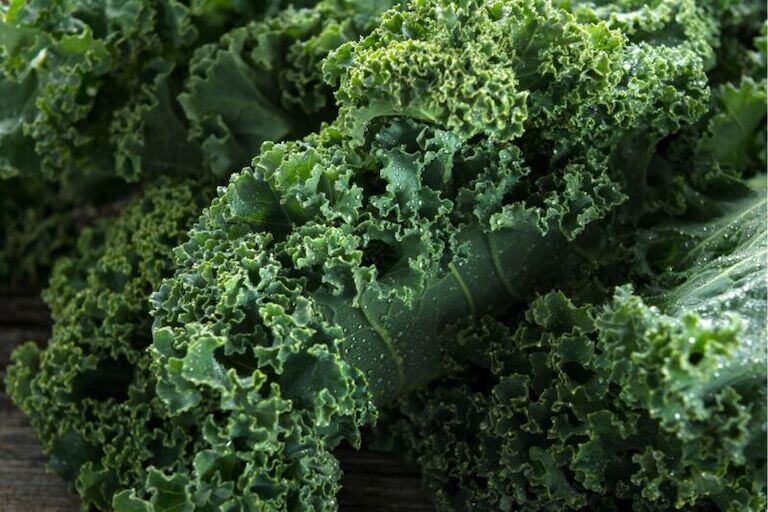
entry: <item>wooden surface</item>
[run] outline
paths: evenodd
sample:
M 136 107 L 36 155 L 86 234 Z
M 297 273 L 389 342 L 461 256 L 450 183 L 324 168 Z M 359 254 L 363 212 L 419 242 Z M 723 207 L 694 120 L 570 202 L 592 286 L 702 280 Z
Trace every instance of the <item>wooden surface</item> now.
M 46 461 L 24 415 L 14 407 L 0 386 L 0 512 L 73 512 L 79 510 L 78 498 L 56 477 L 45 470 Z M 344 471 L 343 490 L 339 496 L 340 511 L 345 512 L 434 512 L 422 488 L 419 476 L 385 454 L 357 451 L 347 448 L 340 448 L 336 452 Z M 0 381 L 2 381 L 12 348 L 30 339 L 42 344 L 47 338 L 50 327 L 47 312 L 40 300 L 34 297 L 0 297 Z

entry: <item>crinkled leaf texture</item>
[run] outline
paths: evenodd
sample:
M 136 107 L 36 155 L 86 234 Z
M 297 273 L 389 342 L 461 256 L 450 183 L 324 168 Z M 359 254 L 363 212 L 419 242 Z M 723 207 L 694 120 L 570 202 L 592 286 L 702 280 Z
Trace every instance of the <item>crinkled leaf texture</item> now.
M 76 256 L 60 259 L 57 263 L 45 296 L 55 323 L 49 345 L 43 350 L 30 342 L 15 350 L 7 373 L 6 388 L 16 404 L 28 415 L 46 453 L 50 456 L 49 467 L 78 491 L 84 507 L 110 511 L 112 496 L 117 490 L 142 484 L 148 466 L 152 465 L 172 470 L 186 463 L 185 451 L 197 443 L 199 421 L 192 416 L 169 418 L 154 392 L 155 381 L 149 370 L 150 359 L 145 349 L 151 340 L 147 299 L 149 293 L 172 269 L 171 251 L 180 242 L 210 190 L 196 183 L 174 184 L 161 180 L 129 204 L 118 218 L 104 220 L 80 233 Z
M 392 0 L 369 2 L 358 0 L 350 2 L 321 1 L 311 9 L 287 9 L 268 20 L 253 22 L 226 34 L 216 43 L 203 46 L 196 51 L 190 65 L 190 77 L 178 99 L 190 124 L 190 138 L 201 145 L 203 159 L 215 174 L 225 176 L 247 164 L 264 141 L 278 141 L 303 135 L 314 129 L 320 120 L 332 117 L 331 89 L 321 81 L 320 63 L 328 53 L 347 41 L 354 40 L 372 29 L 381 13 L 398 2 Z
M 535 300 L 518 326 L 488 319 L 457 334 L 452 358 L 460 374 L 404 399 L 384 416 L 390 437 L 421 466 L 428 484 L 442 510 L 512 510 L 615 509 L 658 510 L 712 508 L 725 511 L 762 510 L 766 507 L 766 296 L 766 259 L 768 252 L 766 193 L 764 186 L 722 205 L 720 220 L 679 223 L 658 228 L 655 251 L 669 266 L 662 280 L 671 287 L 644 300 L 621 287 L 605 306 L 578 306 L 556 291 Z
M 384 126 L 369 146 L 356 151 L 342 141 L 333 127 L 301 143 L 267 144 L 251 170 L 235 175 L 190 233 L 190 241 L 177 249 L 177 274 L 153 295 L 155 326 L 151 351 L 158 379 L 157 392 L 172 415 L 207 414 L 209 451 L 244 463 L 256 459 L 248 474 L 262 474 L 263 484 L 256 488 L 243 478 L 219 482 L 196 469 L 186 487 L 193 495 L 210 486 L 217 489 L 204 504 L 246 499 L 279 510 L 295 491 L 325 486 L 315 492 L 319 509 L 334 508 L 339 474 L 328 450 L 343 440 L 359 444 L 359 428 L 375 420 L 374 400 L 381 402 L 425 382 L 442 371 L 435 346 L 442 328 L 457 317 L 489 311 L 495 298 L 509 295 L 521 301 L 542 275 L 543 267 L 566 241 L 559 231 L 545 237 L 529 216 L 522 215 L 518 228 L 484 232 L 479 222 L 454 225 L 449 200 L 440 197 L 437 191 L 459 193 L 478 170 L 517 173 L 514 160 L 500 162 L 494 150 L 481 153 L 445 132 L 406 120 Z M 306 467 L 303 478 L 281 479 L 282 468 Z M 276 406 L 271 416 L 258 411 L 272 402 Z M 482 168 L 472 166 L 473 157 L 487 161 Z M 558 272 L 572 267 L 563 260 Z
M 81 166 L 86 174 L 101 166 L 112 170 L 111 144 L 106 138 L 113 113 L 125 108 L 127 103 L 153 101 L 150 95 L 154 61 L 164 54 L 182 53 L 196 37 L 197 32 L 187 8 L 173 0 L 157 2 L 137 1 L 111 7 L 99 2 L 84 3 L 66 0 L 55 2 L 15 0 L 4 12 L 0 26 L 0 82 L 9 94 L 0 97 L 6 129 L 0 137 L 0 147 L 23 147 L 29 151 L 3 151 L 2 172 L 6 174 L 22 173 L 31 175 L 39 173 L 56 180 L 73 166 Z M 172 67 L 172 62 L 166 60 L 164 65 Z
M 205 418 L 188 413 L 170 418 L 157 399 L 147 346 L 151 340 L 147 295 L 171 272 L 172 248 L 184 239 L 191 220 L 201 211 L 203 197 L 212 195 L 211 180 L 199 171 L 201 155 L 186 140 L 186 130 L 175 101 L 178 68 L 165 59 L 153 59 L 143 69 L 141 89 L 148 95 L 128 99 L 131 105 L 115 113 L 111 133 L 121 141 L 116 158 L 119 169 L 174 168 L 185 174 L 198 173 L 197 179 L 153 179 L 118 217 L 82 231 L 74 257 L 59 260 L 46 296 L 55 321 L 54 334 L 46 350 L 28 343 L 15 352 L 15 363 L 9 371 L 8 388 L 15 401 L 31 416 L 35 429 L 51 459 L 50 467 L 75 487 L 87 507 L 110 511 L 114 493 L 127 488 L 145 488 L 159 495 L 151 503 L 160 509 L 172 508 L 169 490 L 194 469 L 205 479 L 232 478 L 233 472 L 243 473 L 247 463 L 213 453 L 228 437 L 223 434 L 219 442 L 203 426 Z M 196 107 L 231 124 L 226 102 L 214 104 L 204 96 L 215 93 L 231 100 L 229 92 L 194 89 L 211 77 L 200 71 L 210 53 L 225 60 L 239 51 L 247 57 L 241 72 L 260 80 L 244 101 L 253 109 L 270 109 L 270 103 L 293 90 L 309 103 L 296 107 L 296 99 L 285 100 L 286 108 L 278 107 L 279 115 L 297 124 L 270 137 L 283 138 L 318 127 L 317 112 L 326 108 L 330 92 L 320 81 L 319 61 L 331 49 L 366 29 L 390 3 L 378 2 L 374 5 L 351 2 L 338 9 L 335 2 L 320 2 L 315 8 L 290 9 L 269 20 L 252 23 L 203 48 L 191 63 L 195 76 L 185 97 L 197 102 Z M 254 400 L 255 413 L 265 422 L 257 436 L 272 449 L 286 454 L 283 469 L 270 468 L 276 488 L 262 493 L 266 498 L 244 498 L 243 507 L 287 509 L 295 502 L 311 504 L 321 496 L 335 496 L 337 477 L 319 479 L 316 485 L 301 474 L 338 475 L 338 463 L 321 446 L 315 458 L 310 454 L 314 441 L 303 434 L 300 425 L 292 436 L 277 437 L 278 427 L 268 422 L 286 406 L 267 386 L 264 399 Z M 252 155 L 266 136 L 260 131 L 236 148 L 222 148 L 214 157 L 240 166 L 244 154 Z M 51 250 L 63 235 L 53 229 L 72 227 L 50 215 L 52 226 L 38 225 L 39 243 L 51 239 Z M 16 246 L 30 246 L 26 238 L 8 236 L 0 249 L 16 252 Z M 58 187 L 22 176 L 2 182 L 10 189 L 19 179 L 55 191 Z M 252 461 L 251 478 L 259 488 L 264 464 Z M 225 44 L 239 35 L 248 34 L 233 49 Z M 268 127 L 280 124 L 279 120 L 263 119 L 258 123 Z M 8 193 L 8 211 L 17 204 Z M 314 104 L 304 92 L 305 88 L 314 92 Z M 20 223 L 39 213 L 33 209 Z M 203 127 L 195 134 L 204 137 L 207 129 Z M 136 504 L 122 496 L 120 503 Z M 219 476 L 219 465 L 229 469 Z M 228 501 L 217 495 L 215 503 Z M 62 3 L 63 12 L 73 6 Z M 42 194 L 35 198 L 44 206 Z
M 116 112 L 111 134 L 121 141 L 116 158 L 119 169 L 148 170 L 148 166 L 182 168 L 180 174 L 201 174 L 194 180 L 153 179 L 119 217 L 82 231 L 75 256 L 59 261 L 46 296 L 55 320 L 54 334 L 46 350 L 29 343 L 16 351 L 15 363 L 9 371 L 8 388 L 15 401 L 31 416 L 35 429 L 51 457 L 50 466 L 79 492 L 85 507 L 111 511 L 113 495 L 124 488 L 143 488 L 156 494 L 150 504 L 163 510 L 179 506 L 171 497 L 189 472 L 212 481 L 197 488 L 196 502 L 206 502 L 207 489 L 221 478 L 227 481 L 246 473 L 241 485 L 260 489 L 254 496 L 228 499 L 223 488 L 211 501 L 219 506 L 240 502 L 242 508 L 283 510 L 297 503 L 327 507 L 338 489 L 338 464 L 323 446 L 313 449 L 316 440 L 304 434 L 310 427 L 297 425 L 291 435 L 280 436 L 279 417 L 286 404 L 266 385 L 263 398 L 252 397 L 261 425 L 255 435 L 265 446 L 250 462 L 221 456 L 216 451 L 227 443 L 228 435 L 215 436 L 213 428 L 203 428 L 206 418 L 189 413 L 170 417 L 157 399 L 147 346 L 151 340 L 147 296 L 171 272 L 172 248 L 184 239 L 191 220 L 201 210 L 203 197 L 211 193 L 210 179 L 200 171 L 200 154 L 190 149 L 175 100 L 178 68 L 163 58 L 144 63 L 141 88 L 147 95 L 129 99 L 130 106 Z M 334 2 L 320 2 L 314 9 L 289 9 L 270 20 L 255 22 L 203 48 L 192 60 L 193 79 L 185 98 L 195 102 L 195 108 L 232 125 L 228 104 L 206 101 L 206 93 L 233 99 L 229 92 L 205 90 L 204 82 L 217 76 L 205 74 L 205 59 L 212 55 L 223 60 L 243 57 L 242 73 L 259 80 L 244 100 L 252 109 L 269 109 L 273 99 L 280 116 L 296 125 L 269 137 L 282 138 L 318 127 L 318 111 L 329 108 L 330 90 L 321 84 L 319 62 L 329 50 L 367 29 L 390 3 L 345 3 L 343 10 Z M 266 136 L 260 131 L 236 148 L 222 147 L 213 157 L 239 165 L 244 154 L 252 155 Z M 0 248 L 16 251 L 16 245 L 29 244 L 24 238 L 7 237 Z M 135 506 L 138 499 L 124 492 L 114 506 Z M 281 468 L 259 462 L 277 460 L 275 453 L 285 454 Z M 2 182 L 10 188 L 23 178 L 26 183 L 39 183 L 26 176 Z M 263 119 L 258 123 L 270 129 L 281 120 Z M 43 190 L 57 190 L 57 185 L 40 184 Z M 206 347 L 201 345 L 198 357 L 204 362 Z M 258 120 L 237 118 L 241 126 Z M 267 490 L 266 478 L 274 478 L 274 487 Z M 205 139 L 207 127 L 194 134 Z M 298 376 L 303 372 L 299 361 L 294 371 Z M 16 204 L 8 193 L 9 210 Z M 240 43 L 227 46 L 235 38 Z
M 414 2 L 404 9 L 388 11 L 373 36 L 341 46 L 324 64 L 329 79 L 339 81 L 340 119 L 301 141 L 264 145 L 250 168 L 234 175 L 189 233 L 189 241 L 176 249 L 176 273 L 153 294 L 154 338 L 151 348 L 158 395 L 172 415 L 206 416 L 205 453 L 237 462 L 247 468 L 234 479 L 195 467 L 184 482 L 184 492 L 197 507 L 215 507 L 230 503 L 258 503 L 266 509 L 285 507 L 305 487 L 315 489 L 316 507 L 334 509 L 338 475 L 328 451 L 342 441 L 360 444 L 360 428 L 376 419 L 376 407 L 421 387 L 446 371 L 441 351 L 447 328 L 462 319 L 477 317 L 529 301 L 535 292 L 576 277 L 589 268 L 567 246 L 591 224 L 608 216 L 625 198 L 626 175 L 645 170 L 640 164 L 626 171 L 619 163 L 628 159 L 623 148 L 640 131 L 645 143 L 632 157 L 646 162 L 659 139 L 703 113 L 708 99 L 703 69 L 711 51 L 698 23 L 703 15 L 692 3 L 678 15 L 665 17 L 653 30 L 670 32 L 651 45 L 645 32 L 637 40 L 602 22 L 580 19 L 546 2 Z M 147 488 L 120 497 L 127 503 L 152 503 L 160 494 Z M 447 105 L 475 105 L 493 111 L 474 119 Z M 498 120 L 514 119 L 515 129 L 484 127 L 483 118 L 498 115 Z M 466 99 L 472 90 L 454 87 L 459 79 L 477 82 L 478 98 Z M 446 61 L 422 83 L 421 73 L 445 53 Z M 494 91 L 502 90 L 514 103 L 493 106 Z M 306 470 L 287 482 L 282 476 L 298 466 Z M 305 442 L 306 451 L 295 451 L 285 439 Z M 512 59 L 498 59 L 497 48 L 508 49 Z M 394 70 L 385 76 L 373 73 L 389 66 Z M 465 42 L 467 56 L 453 55 Z M 387 98 L 387 91 L 402 91 L 398 98 Z M 258 410 L 274 403 L 270 415 Z
M 53 457 L 51 463 L 94 507 L 122 511 L 215 510 L 335 510 L 340 470 L 329 450 L 342 441 L 360 444 L 360 428 L 375 421 L 379 408 L 445 374 L 466 352 L 505 379 L 511 366 L 522 373 L 498 389 L 503 402 L 511 397 L 525 419 L 512 416 L 465 424 L 474 431 L 521 431 L 521 443 L 504 452 L 504 468 L 492 477 L 514 481 L 501 506 L 548 496 L 550 504 L 588 504 L 575 480 L 591 493 L 604 484 L 592 461 L 627 437 L 656 387 L 632 375 L 615 377 L 638 387 L 636 398 L 618 398 L 605 379 L 580 389 L 611 360 L 607 352 L 588 369 L 606 312 L 571 305 L 559 294 L 538 300 L 528 321 L 532 357 L 507 364 L 508 346 L 472 355 L 471 346 L 451 346 L 451 326 L 490 314 L 510 314 L 540 292 L 588 277 L 594 266 L 570 245 L 596 224 L 605 225 L 622 202 L 642 200 L 635 191 L 660 140 L 704 115 L 709 99 L 705 71 L 712 63 L 717 30 L 709 8 L 690 1 L 620 2 L 615 9 L 548 1 L 417 0 L 386 13 L 371 35 L 358 40 L 388 3 L 327 1 L 312 9 L 290 9 L 271 19 L 224 33 L 236 2 L 133 2 L 112 13 L 122 22 L 112 41 L 70 12 L 73 3 L 39 17 L 53 26 L 34 23 L 37 3 L 15 3 L 6 20 L 9 55 L 3 77 L 32 89 L 7 87 L 20 100 L 7 107 L 10 145 L 35 148 L 46 171 L 94 166 L 134 179 L 147 170 L 226 173 L 263 141 L 304 133 L 332 111 L 327 93 L 335 86 L 340 117 L 299 142 L 266 142 L 250 167 L 234 175 L 175 251 L 174 276 L 157 286 L 170 271 L 166 250 L 180 241 L 191 201 L 183 196 L 137 207 L 113 233 L 84 235 L 82 264 L 62 263 L 48 297 L 54 310 L 62 311 L 51 348 L 21 347 L 9 378 L 12 393 L 30 414 Z M 650 470 L 616 487 L 617 496 L 642 486 L 649 502 L 668 503 L 667 479 L 643 483 Z M 566 347 L 559 381 L 539 348 L 565 335 L 571 321 L 575 345 Z M 57 50 L 72 37 L 86 41 L 74 47 L 72 70 L 35 53 L 42 44 Z M 549 450 L 541 425 L 558 410 L 562 450 Z M 647 311 L 635 298 L 619 296 L 615 308 L 618 323 Z M 488 345 L 486 331 L 499 343 L 513 336 L 503 325 L 485 322 L 471 338 Z M 590 433 L 606 431 L 606 448 L 597 434 L 573 469 L 560 469 Z M 153 334 L 148 355 L 143 295 L 152 286 Z M 656 428 L 676 445 L 659 418 L 648 413 L 642 428 Z M 527 409 L 527 381 L 534 382 L 542 402 Z M 63 104 L 50 118 L 36 116 L 38 103 Z M 603 416 L 589 400 L 596 396 L 614 399 Z M 649 327 L 678 321 L 650 312 Z M 117 107 L 104 96 L 105 90 L 124 92 Z M 68 90 L 60 89 L 54 73 L 67 73 Z M 720 339 L 738 328 L 724 325 L 713 337 Z M 477 470 L 496 470 L 493 461 L 482 460 Z M 49 80 L 51 87 L 37 90 L 37 79 Z M 92 150 L 108 136 L 105 153 Z M 330 87 L 318 81 L 321 65 Z M 200 40 L 213 41 L 191 55 Z M 128 225 L 144 237 L 130 238 Z
M 293 138 L 315 129 L 320 121 L 332 117 L 331 90 L 322 83 L 320 62 L 329 51 L 368 32 L 383 11 L 398 3 L 393 0 L 337 2 L 332 0 L 291 2 L 291 6 L 277 13 L 276 8 L 285 2 L 192 2 L 136 0 L 113 5 L 102 2 L 15 0 L 3 13 L 0 22 L 0 118 L 4 127 L 0 137 L 0 176 L 42 176 L 55 181 L 96 176 L 105 179 L 116 175 L 129 182 L 160 173 L 188 177 L 204 172 L 225 175 L 246 165 L 263 141 Z
M 263 142 L 295 138 L 316 129 L 322 121 L 333 116 L 332 89 L 323 83 L 320 63 L 330 50 L 371 30 L 381 12 L 394 2 L 306 2 L 273 14 L 276 2 L 259 2 L 259 6 L 238 2 L 205 2 L 190 9 L 174 2 L 135 2 L 109 9 L 99 3 L 65 2 L 15 2 L 3 16 L 0 33 L 0 176 L 16 178 L 1 186 L 0 216 L 5 220 L 0 245 L 0 279 L 12 286 L 23 284 L 39 286 L 46 279 L 53 257 L 73 250 L 75 226 L 83 212 L 133 192 L 123 181 L 152 180 L 158 175 L 172 175 L 183 179 L 226 176 L 248 164 Z M 245 17 L 233 16 L 230 11 L 244 8 Z M 274 16 L 264 19 L 259 14 L 260 8 Z
M 347 44 L 333 52 L 323 67 L 328 79 L 338 84 L 337 98 L 342 122 L 358 140 L 368 122 L 378 117 L 398 114 L 438 123 L 467 138 L 483 133 L 495 140 L 512 140 L 532 131 L 538 144 L 547 139 L 547 157 L 562 158 L 581 144 L 609 145 L 639 125 L 652 131 L 669 130 L 701 114 L 707 91 L 702 71 L 711 58 L 712 22 L 695 3 L 659 0 L 650 3 L 642 14 L 633 15 L 631 11 L 646 2 L 630 2 L 617 8 L 630 12 L 625 16 L 600 9 L 592 12 L 580 3 L 573 5 L 576 16 L 546 1 L 437 1 L 417 0 L 406 9 L 387 12 L 380 26 L 359 43 Z

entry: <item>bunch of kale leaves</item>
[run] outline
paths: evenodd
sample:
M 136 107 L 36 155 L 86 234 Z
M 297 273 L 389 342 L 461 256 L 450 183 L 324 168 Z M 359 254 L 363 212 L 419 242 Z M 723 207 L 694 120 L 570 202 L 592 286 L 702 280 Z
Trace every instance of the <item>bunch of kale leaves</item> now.
M 31 421 L 55 471 L 81 495 L 83 509 L 126 512 L 336 510 L 341 470 L 332 450 L 341 443 L 393 451 L 418 466 L 440 510 L 763 510 L 766 505 L 766 255 L 766 15 L 764 3 L 747 0 L 381 0 L 257 1 L 238 0 L 12 0 L 0 8 L 0 289 L 9 294 L 42 287 L 55 324 L 45 349 L 30 342 L 15 350 L 5 388 Z

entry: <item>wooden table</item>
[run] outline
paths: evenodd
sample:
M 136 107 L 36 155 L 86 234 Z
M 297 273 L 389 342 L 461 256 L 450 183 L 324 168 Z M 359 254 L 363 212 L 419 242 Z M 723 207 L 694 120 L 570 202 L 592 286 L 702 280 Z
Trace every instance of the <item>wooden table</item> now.
M 42 453 L 27 420 L 2 391 L 0 385 L 0 512 L 74 512 L 80 509 L 77 498 L 59 478 L 45 470 L 46 458 Z M 344 470 L 343 489 L 339 497 L 340 511 L 345 512 L 395 512 L 433 512 L 434 510 L 422 488 L 419 476 L 388 455 L 342 448 L 335 451 Z M 0 383 L 4 377 L 10 354 L 16 345 L 30 339 L 42 344 L 47 339 L 50 329 L 50 321 L 44 305 L 37 297 L 0 297 Z

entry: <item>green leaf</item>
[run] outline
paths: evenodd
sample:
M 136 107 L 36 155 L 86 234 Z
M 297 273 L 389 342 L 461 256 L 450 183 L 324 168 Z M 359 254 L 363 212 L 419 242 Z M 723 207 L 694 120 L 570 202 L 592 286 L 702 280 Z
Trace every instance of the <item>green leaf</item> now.
M 714 168 L 708 172 L 719 171 L 738 178 L 744 175 L 750 168 L 754 168 L 760 156 L 760 151 L 765 151 L 765 145 L 760 130 L 765 128 L 766 110 L 766 94 L 765 79 L 757 83 L 749 78 L 744 78 L 738 88 L 729 83 L 722 86 L 716 97 L 716 114 L 709 121 L 707 135 L 700 140 L 698 146 L 698 157 Z
M 765 507 L 766 350 L 765 318 L 768 313 L 765 263 L 768 252 L 764 186 L 717 204 L 721 216 L 712 219 L 665 222 L 653 228 L 648 238 L 638 237 L 638 244 L 658 243 L 652 252 L 670 264 L 657 275 L 649 305 L 628 287 L 621 287 L 605 305 L 575 305 L 559 291 L 535 299 L 521 320 L 515 316 L 483 319 L 455 332 L 444 344 L 453 374 L 401 400 L 384 412 L 380 432 L 419 465 L 439 507 L 446 510 L 497 509 L 548 510 L 553 507 L 579 509 L 595 504 L 602 508 L 664 509 L 712 506 L 719 510 L 760 510 Z

